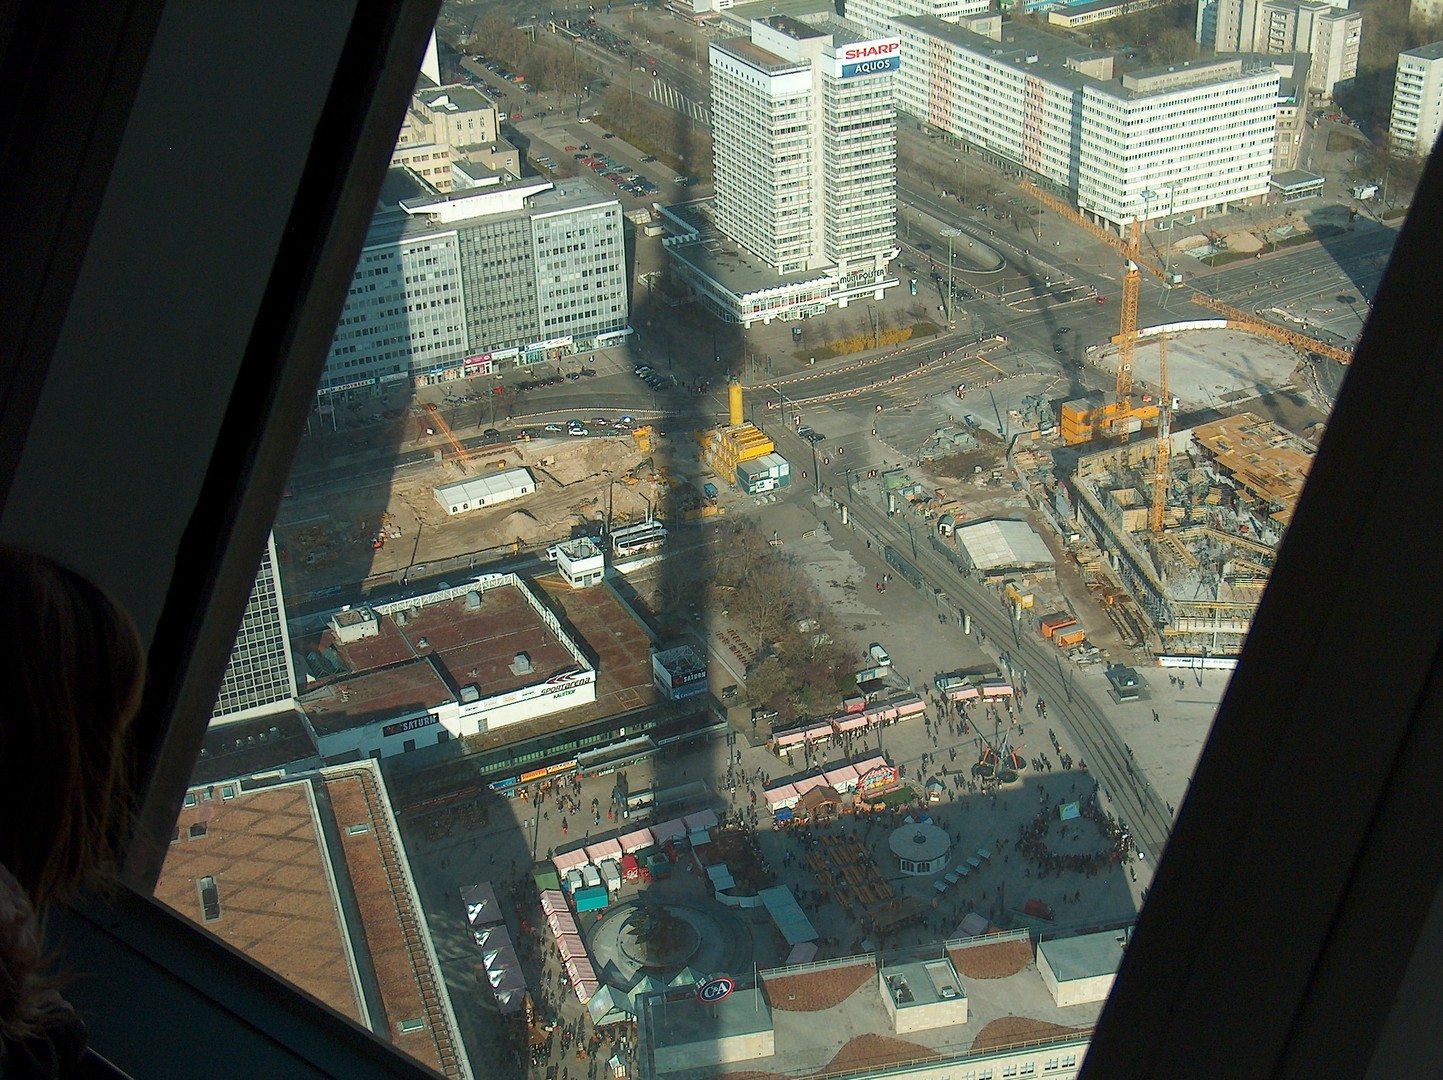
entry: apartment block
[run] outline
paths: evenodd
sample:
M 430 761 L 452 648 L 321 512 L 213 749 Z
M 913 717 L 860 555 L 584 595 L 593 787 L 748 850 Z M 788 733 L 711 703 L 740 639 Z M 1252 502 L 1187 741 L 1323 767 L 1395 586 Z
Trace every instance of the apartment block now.
M 848 0 L 845 6 L 845 14 L 848 20 L 854 22 L 869 32 L 880 35 L 896 34 L 895 20 L 902 17 L 915 16 L 928 16 L 954 23 L 966 18 L 986 13 L 990 7 L 989 0 Z
M 1424 156 L 1430 152 L 1443 125 L 1443 41 L 1404 51 L 1398 56 L 1389 132 L 1393 148 L 1397 153 Z
M 956 26 L 928 16 L 897 20 L 905 60 L 898 78 L 899 108 L 961 139 L 998 164 L 1017 168 L 1048 186 L 1074 194 L 1081 211 L 1121 231 L 1134 219 L 1151 220 L 1177 213 L 1211 214 L 1262 201 L 1268 190 L 1276 133 L 1279 72 L 1262 57 L 1228 57 L 1115 76 L 1111 55 L 1032 28 L 1003 23 L 994 16 Z
M 1362 30 L 1362 12 L 1348 10 L 1347 2 L 1331 3 L 1320 0 L 1199 0 L 1196 21 L 1196 39 L 1220 53 L 1238 52 L 1271 55 L 1306 53 L 1311 57 L 1305 90 L 1331 100 L 1340 84 L 1345 84 L 1357 76 Z

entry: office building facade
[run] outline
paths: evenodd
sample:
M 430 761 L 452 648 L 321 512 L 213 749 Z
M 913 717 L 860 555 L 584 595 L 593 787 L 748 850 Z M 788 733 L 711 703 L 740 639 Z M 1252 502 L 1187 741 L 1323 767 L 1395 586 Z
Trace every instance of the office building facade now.
M 273 533 L 268 539 L 212 712 L 212 725 L 253 719 L 273 713 L 292 712 L 295 705 L 295 677 L 274 537 Z
M 928 16 L 954 23 L 966 18 L 986 13 L 990 7 L 989 0 L 848 0 L 845 6 L 846 17 L 870 33 L 881 36 L 897 34 L 895 19 L 906 16 Z
M 1424 157 L 1431 151 L 1443 126 L 1443 42 L 1436 42 L 1402 52 L 1398 58 L 1392 102 L 1389 132 L 1393 150 L 1398 153 Z
M 614 344 L 629 333 L 622 213 L 618 199 L 598 193 L 580 179 L 553 182 L 534 179 L 465 190 L 445 197 L 415 185 L 408 196 L 384 204 L 373 221 L 330 352 L 320 388 L 321 396 L 368 391 L 399 383 L 420 385 L 479 375 Z
M 754 20 L 750 38 L 716 42 L 710 48 L 715 157 L 715 215 L 719 229 L 782 274 L 836 265 L 839 280 L 877 279 L 895 252 L 896 126 L 891 77 L 899 65 L 895 38 L 869 42 L 783 16 Z
M 1005 30 L 996 16 L 970 21 L 986 33 L 924 17 L 897 20 L 904 56 L 923 60 L 904 64 L 898 85 L 900 108 L 961 139 L 999 165 L 1018 168 L 1038 182 L 1074 197 L 1082 213 L 1123 232 L 1132 222 L 1185 213 L 1205 215 L 1260 202 L 1268 191 L 1276 133 L 1279 71 L 1259 57 L 1230 57 L 1114 76 L 1112 56 L 1046 33 L 1010 23 Z

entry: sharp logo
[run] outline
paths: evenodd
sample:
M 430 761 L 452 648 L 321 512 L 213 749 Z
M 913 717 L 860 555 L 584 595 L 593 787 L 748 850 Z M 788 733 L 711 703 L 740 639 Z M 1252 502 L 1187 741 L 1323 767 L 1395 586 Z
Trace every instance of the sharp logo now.
M 848 47 L 844 52 L 843 57 L 845 61 L 853 61 L 892 56 L 900 52 L 900 42 L 892 41 Z

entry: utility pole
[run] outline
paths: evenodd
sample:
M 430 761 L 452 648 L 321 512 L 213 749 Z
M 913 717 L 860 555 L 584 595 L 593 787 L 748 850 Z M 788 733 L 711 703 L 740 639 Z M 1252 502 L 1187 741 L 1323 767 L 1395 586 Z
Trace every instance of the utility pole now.
M 947 238 L 948 244 L 948 284 L 946 300 L 946 311 L 949 330 L 954 330 L 956 325 L 954 305 L 953 264 L 953 238 L 962 235 L 961 230 L 949 227 L 941 230 L 941 234 Z

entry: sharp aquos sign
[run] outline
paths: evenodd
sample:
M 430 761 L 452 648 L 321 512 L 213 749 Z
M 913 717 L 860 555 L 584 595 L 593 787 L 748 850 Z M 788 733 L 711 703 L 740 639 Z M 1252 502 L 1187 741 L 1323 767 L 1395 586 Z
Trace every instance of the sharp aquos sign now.
M 896 70 L 900 68 L 900 39 L 894 38 L 855 43 L 842 47 L 839 57 L 840 77 L 847 78 Z

